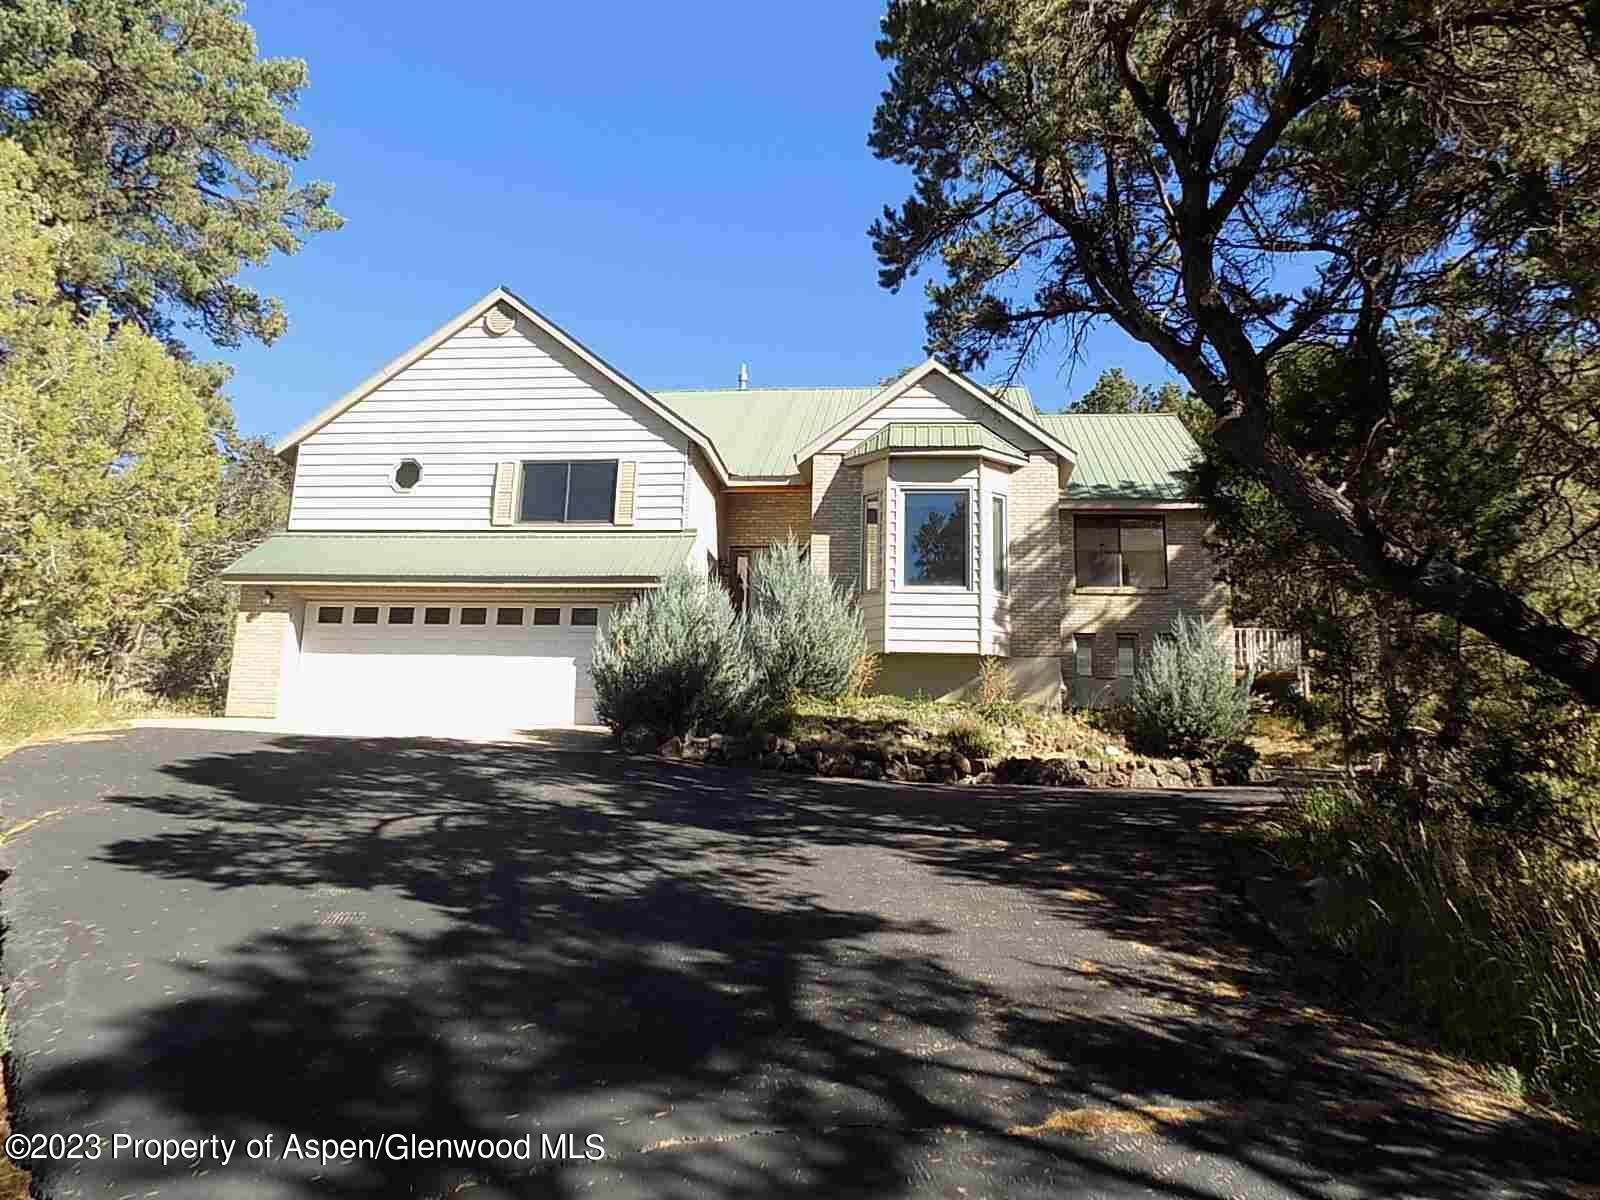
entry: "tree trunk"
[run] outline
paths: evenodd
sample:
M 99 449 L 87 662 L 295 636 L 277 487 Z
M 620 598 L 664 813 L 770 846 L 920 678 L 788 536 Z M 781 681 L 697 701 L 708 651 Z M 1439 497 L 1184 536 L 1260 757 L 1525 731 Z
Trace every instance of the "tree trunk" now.
M 1600 706 L 1600 643 L 1548 618 L 1501 585 L 1439 557 L 1423 557 L 1400 543 L 1345 497 L 1326 485 L 1265 430 L 1265 418 L 1249 410 L 1222 416 L 1215 429 L 1216 443 L 1242 465 L 1256 472 L 1311 532 L 1315 533 L 1365 575 L 1423 609 L 1455 618 L 1515 656 L 1561 681 L 1588 704 Z

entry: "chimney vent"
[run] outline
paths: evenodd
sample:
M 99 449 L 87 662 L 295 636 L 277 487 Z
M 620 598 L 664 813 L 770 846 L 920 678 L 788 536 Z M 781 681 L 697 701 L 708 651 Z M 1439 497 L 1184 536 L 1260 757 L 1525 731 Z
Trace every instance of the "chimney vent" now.
M 747 364 L 741 363 L 739 368 L 738 377 L 738 390 L 747 390 L 749 385 L 749 374 Z

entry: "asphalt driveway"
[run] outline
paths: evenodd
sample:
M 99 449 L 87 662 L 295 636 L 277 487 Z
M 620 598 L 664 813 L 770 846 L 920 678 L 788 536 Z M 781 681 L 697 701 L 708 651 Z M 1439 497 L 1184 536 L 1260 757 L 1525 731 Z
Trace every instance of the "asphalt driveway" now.
M 1592 1146 L 1561 1124 L 1502 1104 L 1431 1056 L 1326 1006 L 1326 994 L 1243 917 L 1223 831 L 1264 798 L 1248 792 L 1195 794 L 893 788 L 674 766 L 555 748 L 140 729 L 29 748 L 0 761 L 0 828 L 31 821 L 5 844 L 3 973 L 13 1046 L 11 1085 L 21 1133 L 83 1135 L 76 1161 L 32 1161 L 45 1197 L 766 1196 L 1555 1196 L 1596 1177 Z M 162 1163 L 157 1138 L 196 1140 Z M 457 1148 L 414 1139 L 502 1140 Z

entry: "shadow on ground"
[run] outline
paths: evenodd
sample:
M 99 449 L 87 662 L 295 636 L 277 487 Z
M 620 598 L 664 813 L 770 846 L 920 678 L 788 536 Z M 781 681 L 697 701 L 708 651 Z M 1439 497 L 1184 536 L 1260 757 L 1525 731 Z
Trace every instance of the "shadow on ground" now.
M 281 1171 L 305 1197 L 441 1194 L 470 1177 L 482 1198 L 631 1190 L 655 1196 L 905 1195 L 935 1161 L 973 1155 L 995 1195 L 1013 1178 L 1049 1179 L 1052 1192 L 1214 1197 L 1257 1188 L 1285 1195 L 1560 1195 L 1552 1164 L 1588 1178 L 1587 1144 L 1556 1122 L 1490 1105 L 1434 1059 L 1332 1010 L 1241 918 L 1229 886 L 1228 829 L 1253 815 L 1250 800 L 1166 794 L 888 788 L 644 763 L 538 747 L 280 738 L 248 751 L 195 756 L 170 765 L 171 789 L 109 800 L 164 816 L 161 831 L 106 843 L 101 862 L 215 889 L 288 887 L 332 896 L 336 920 L 260 932 L 203 965 L 182 997 L 137 1012 L 98 1055 L 34 1072 L 24 1083 L 24 1128 L 55 1129 L 113 1122 L 136 1099 L 224 1137 L 369 1136 L 375 1129 L 470 1137 L 601 1131 L 611 1151 L 605 1163 L 367 1163 L 334 1173 Z M 1028 985 L 967 974 L 941 950 L 964 914 L 944 907 L 910 917 L 851 902 L 851 871 L 893 863 L 951 885 L 1022 890 L 1040 925 L 1081 927 L 1110 952 L 1075 959 L 1042 935 Z M 401 927 L 372 928 L 388 897 L 427 915 Z M 164 1178 L 153 1165 L 117 1181 L 136 1195 Z

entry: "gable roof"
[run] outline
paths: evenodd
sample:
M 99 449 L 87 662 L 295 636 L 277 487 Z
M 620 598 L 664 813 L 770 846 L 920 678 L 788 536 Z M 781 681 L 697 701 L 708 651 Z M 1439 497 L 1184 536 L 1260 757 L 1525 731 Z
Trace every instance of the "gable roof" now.
M 1037 420 L 1080 449 L 1077 462 L 1063 497 L 1068 500 L 1126 499 L 1180 501 L 1191 497 L 1183 472 L 1192 470 L 1202 457 L 1198 447 L 1178 416 L 1167 414 L 1110 414 L 1062 413 L 1038 415 Z
M 496 305 L 506 305 L 645 408 L 691 439 L 706 455 L 723 484 L 730 480 L 727 465 L 710 438 L 570 335 L 515 294 L 502 286 L 492 291 L 345 394 L 340 399 L 278 441 L 273 451 L 281 456 L 346 411 Z
M 870 402 L 883 390 L 883 385 L 859 387 L 797 387 L 686 389 L 656 389 L 655 397 L 712 437 L 734 475 L 767 478 L 790 477 L 797 471 L 796 451 L 828 428 Z M 1038 411 L 1026 386 L 1016 385 L 995 392 L 1004 405 L 1020 413 L 1032 415 Z
M 1025 412 L 934 359 L 930 358 L 883 388 L 868 401 L 833 424 L 794 453 L 796 464 L 804 461 L 893 401 L 914 385 L 933 374 L 940 374 L 993 411 L 1004 416 L 1034 436 L 1070 464 L 1076 459 L 1075 451 L 1054 433 L 1039 424 L 1036 413 Z
M 955 450 L 983 450 L 1025 463 L 1027 454 L 988 427 L 976 422 L 935 422 L 925 423 L 891 422 L 860 442 L 855 449 L 844 461 L 855 462 L 896 450 L 940 451 Z

